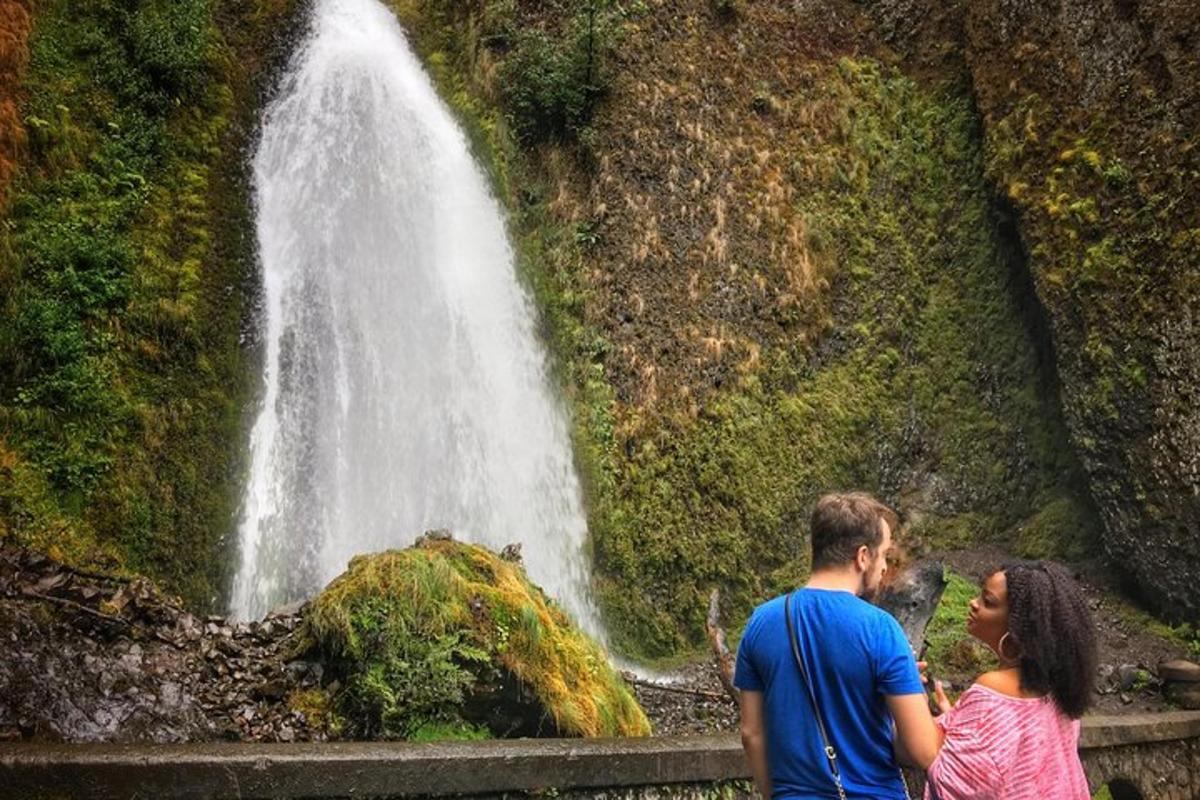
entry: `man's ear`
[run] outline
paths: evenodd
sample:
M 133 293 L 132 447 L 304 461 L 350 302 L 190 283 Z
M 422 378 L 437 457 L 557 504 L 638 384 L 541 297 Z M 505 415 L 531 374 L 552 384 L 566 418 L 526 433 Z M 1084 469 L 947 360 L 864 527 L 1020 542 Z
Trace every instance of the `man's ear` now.
M 864 572 L 868 571 L 872 560 L 872 556 L 870 548 L 866 545 L 861 545 L 857 552 L 855 562 L 859 571 Z

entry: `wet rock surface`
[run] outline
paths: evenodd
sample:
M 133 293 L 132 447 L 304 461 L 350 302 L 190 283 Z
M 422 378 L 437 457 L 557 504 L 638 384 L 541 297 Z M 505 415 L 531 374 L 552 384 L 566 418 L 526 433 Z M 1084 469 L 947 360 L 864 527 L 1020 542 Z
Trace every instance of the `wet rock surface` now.
M 323 737 L 312 731 L 304 714 L 290 709 L 286 701 L 293 693 L 318 686 L 324 676 L 322 664 L 289 659 L 301 618 L 299 608 L 287 609 L 260 622 L 234 624 L 221 617 L 196 617 L 142 578 L 127 581 L 75 571 L 33 552 L 6 546 L 0 549 L 0 641 L 4 641 L 5 655 L 0 661 L 0 739 L 32 739 L 58 741 L 167 742 L 222 740 L 300 741 Z

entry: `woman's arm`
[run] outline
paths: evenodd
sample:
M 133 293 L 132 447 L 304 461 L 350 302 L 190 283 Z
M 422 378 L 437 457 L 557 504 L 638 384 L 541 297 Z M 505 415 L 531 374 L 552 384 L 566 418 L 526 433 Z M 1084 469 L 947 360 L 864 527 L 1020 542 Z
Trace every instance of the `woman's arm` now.
M 927 696 L 923 694 L 887 695 L 886 702 L 897 727 L 893 745 L 899 762 L 927 770 L 937 756 L 943 742 L 943 733 L 935 722 L 929 710 Z

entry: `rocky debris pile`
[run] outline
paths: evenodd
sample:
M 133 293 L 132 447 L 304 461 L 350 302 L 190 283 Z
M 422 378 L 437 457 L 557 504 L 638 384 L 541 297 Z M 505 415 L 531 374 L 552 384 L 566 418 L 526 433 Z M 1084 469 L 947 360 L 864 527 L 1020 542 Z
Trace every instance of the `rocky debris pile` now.
M 196 617 L 145 578 L 126 579 L 75 570 L 34 551 L 0 544 L 0 637 L 5 649 L 0 662 L 0 740 L 27 739 L 76 742 L 317 741 L 333 738 L 468 738 L 531 735 L 646 735 L 651 727 L 629 688 L 607 662 L 606 653 L 523 575 L 517 548 L 508 548 L 503 558 L 480 547 L 455 542 L 448 536 L 429 536 L 410 549 L 355 558 L 348 571 L 310 603 L 277 609 L 260 622 L 234 623 L 221 616 Z
M 288 705 L 320 685 L 324 677 L 322 664 L 292 658 L 301 619 L 299 607 L 282 609 L 261 622 L 233 624 L 221 616 L 195 617 L 143 577 L 127 580 L 73 570 L 42 555 L 7 545 L 0 547 L 0 635 L 5 655 L 0 661 L 0 738 L 72 741 L 144 741 L 167 742 L 217 740 L 284 741 L 321 739 L 325 734 L 311 725 L 305 713 Z
M 650 720 L 655 734 L 660 736 L 717 733 L 737 730 L 739 721 L 738 705 L 724 689 L 717 664 L 711 660 L 700 660 L 683 665 L 668 677 L 640 675 L 627 671 L 622 674 L 633 689 L 637 700 Z

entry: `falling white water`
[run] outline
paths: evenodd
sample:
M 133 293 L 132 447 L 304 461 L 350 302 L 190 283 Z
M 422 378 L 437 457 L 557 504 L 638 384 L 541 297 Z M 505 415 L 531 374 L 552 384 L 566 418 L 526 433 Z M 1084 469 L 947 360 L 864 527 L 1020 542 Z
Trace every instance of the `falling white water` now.
M 564 415 L 551 391 L 528 300 L 518 284 L 500 210 L 464 138 L 414 56 L 394 16 L 376 0 L 317 0 L 309 37 L 294 59 L 277 99 L 268 108 L 254 167 L 258 243 L 265 285 L 265 390 L 251 437 L 251 467 L 240 519 L 241 564 L 232 589 L 231 612 L 240 619 L 258 617 L 275 605 L 312 595 L 343 570 L 353 555 L 408 545 L 427 528 L 450 528 L 456 536 L 495 548 L 520 541 L 528 574 L 591 631 L 599 631 L 586 588 L 585 525 Z

